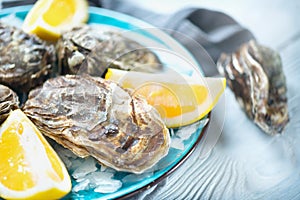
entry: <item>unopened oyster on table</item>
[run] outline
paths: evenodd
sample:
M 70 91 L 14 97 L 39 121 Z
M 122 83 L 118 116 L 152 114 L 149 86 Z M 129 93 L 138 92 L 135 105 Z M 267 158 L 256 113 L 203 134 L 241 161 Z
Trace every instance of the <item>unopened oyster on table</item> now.
M 265 132 L 272 135 L 282 133 L 289 120 L 287 101 L 287 94 L 286 79 L 282 67 L 281 59 L 278 53 L 271 49 L 261 45 L 253 40 L 244 44 L 235 52 L 231 54 L 222 54 L 218 61 L 217 65 L 220 72 L 225 75 L 228 85 L 234 93 L 238 102 L 244 110 L 249 118 L 251 119 Z

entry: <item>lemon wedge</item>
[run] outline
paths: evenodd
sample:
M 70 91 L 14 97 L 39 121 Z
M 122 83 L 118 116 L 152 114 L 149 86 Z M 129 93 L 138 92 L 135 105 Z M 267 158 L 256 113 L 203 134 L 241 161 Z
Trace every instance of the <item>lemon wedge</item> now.
M 0 129 L 0 197 L 7 199 L 57 199 L 62 197 L 68 193 L 71 189 L 71 181 L 68 173 L 64 165 L 56 153 L 32 122 L 27 117 L 21 110 L 16 110 L 11 112 L 8 118 L 2 125 Z
M 88 17 L 88 4 L 86 0 L 38 0 L 34 5 L 27 15 L 24 21 L 22 28 L 26 33 L 30 33 L 36 35 L 42 39 L 50 41 L 56 41 L 61 35 L 63 31 L 69 30 L 87 21 Z
M 133 93 L 134 94 L 143 96 L 148 102 L 150 104 L 156 108 L 165 122 L 166 126 L 170 128 L 182 126 L 190 124 L 202 118 L 210 112 L 216 104 L 224 91 L 226 86 L 226 78 L 197 77 L 197 78 L 184 75 L 174 74 L 152 74 L 148 73 L 118 70 L 109 68 L 106 74 L 105 79 L 116 81 L 124 88 L 132 89 Z

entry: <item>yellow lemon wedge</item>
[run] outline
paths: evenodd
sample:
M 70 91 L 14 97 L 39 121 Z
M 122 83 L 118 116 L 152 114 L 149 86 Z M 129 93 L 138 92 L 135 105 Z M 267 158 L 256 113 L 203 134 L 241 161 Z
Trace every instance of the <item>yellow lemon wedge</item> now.
M 70 177 L 64 165 L 58 156 L 40 132 L 21 110 L 16 110 L 11 112 L 9 116 L 3 124 L 0 129 L 0 197 L 7 199 L 59 199 L 71 191 L 71 182 Z
M 24 21 L 22 28 L 26 33 L 30 33 L 36 35 L 42 39 L 50 41 L 56 41 L 61 35 L 63 31 L 69 30 L 87 21 L 88 17 L 88 4 L 86 0 L 38 0 L 34 5 L 27 15 Z
M 162 73 L 158 74 L 152 74 L 148 73 L 118 70 L 109 68 L 105 76 L 105 79 L 116 81 L 124 88 L 132 89 L 133 93 L 145 97 L 148 103 L 156 108 L 165 122 L 166 126 L 170 128 L 182 126 L 190 124 L 202 118 L 210 112 L 216 104 L 224 91 L 226 86 L 226 78 L 196 77 L 190 77 L 186 75 L 172 74 L 166 74 Z

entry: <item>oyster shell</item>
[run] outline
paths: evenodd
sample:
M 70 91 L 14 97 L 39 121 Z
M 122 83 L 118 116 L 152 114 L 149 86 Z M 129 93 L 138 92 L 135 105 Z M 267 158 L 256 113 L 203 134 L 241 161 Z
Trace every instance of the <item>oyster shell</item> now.
M 235 94 L 236 98 L 249 117 L 265 132 L 272 135 L 282 132 L 289 120 L 286 94 L 287 90 L 285 76 L 282 69 L 281 57 L 274 51 L 261 45 L 254 41 L 249 42 L 244 44 L 234 53 L 230 55 L 222 54 L 217 64 L 219 71 L 225 75 L 229 86 Z
M 156 110 L 143 99 L 131 95 L 128 91 L 121 88 L 115 83 L 99 78 L 94 78 L 87 75 L 83 76 L 68 75 L 50 79 L 45 82 L 43 86 L 30 92 L 28 99 L 23 109 L 43 134 L 48 136 L 72 151 L 79 156 L 84 157 L 91 155 L 103 164 L 118 170 L 136 173 L 140 173 L 152 166 L 168 153 L 170 139 L 169 133 L 162 120 Z
M 8 116 L 10 112 L 11 111 L 19 108 L 19 102 L 17 94 L 9 88 L 5 86 L 0 84 L 0 124 L 2 124 Z
M 27 92 L 32 88 L 42 83 L 49 75 L 52 68 L 53 63 L 55 60 L 55 49 L 53 45 L 48 45 L 35 36 L 24 33 L 23 31 L 13 27 L 0 23 L 0 83 L 8 86 L 12 89 L 20 93 Z
M 86 73 L 95 76 L 102 76 L 105 70 L 109 67 L 127 70 L 145 71 L 152 72 L 161 69 L 161 65 L 159 60 L 155 54 L 138 43 L 127 38 L 116 32 L 101 30 L 100 27 L 93 27 L 86 25 L 87 26 L 77 27 L 70 31 L 63 34 L 57 45 L 58 58 L 59 62 L 59 67 L 62 71 L 62 74 L 77 74 Z

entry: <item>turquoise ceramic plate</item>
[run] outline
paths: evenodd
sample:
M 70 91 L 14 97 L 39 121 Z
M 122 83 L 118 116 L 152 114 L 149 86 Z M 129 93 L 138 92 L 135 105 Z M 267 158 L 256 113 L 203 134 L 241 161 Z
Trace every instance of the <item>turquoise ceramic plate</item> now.
M 132 17 L 126 15 L 100 8 L 90 7 L 89 10 L 90 17 L 88 23 L 91 24 L 98 24 L 103 25 L 104 28 L 107 27 L 119 29 L 128 37 L 134 38 L 137 41 L 147 47 L 152 49 L 158 56 L 164 65 L 177 72 L 192 75 L 196 73 L 201 73 L 199 66 L 191 55 L 177 42 L 169 36 L 151 25 Z M 142 191 L 156 184 L 179 167 L 192 152 L 201 139 L 203 134 L 205 131 L 206 123 L 198 123 L 196 129 L 193 129 L 193 134 L 187 139 L 183 140 L 183 146 L 179 149 L 175 148 L 171 148 L 167 156 L 162 159 L 157 165 L 157 169 L 148 175 L 131 182 L 124 182 L 121 188 L 112 193 L 97 193 L 92 190 L 77 193 L 71 192 L 65 199 L 75 199 L 84 197 L 86 199 L 111 199 L 123 197 L 127 197 Z M 7 9 L 3 9 L 0 13 L 0 18 L 4 17 L 11 14 L 15 14 L 19 18 L 23 20 L 32 6 L 24 6 L 22 7 L 15 7 Z M 122 180 L 129 173 L 123 173 L 117 172 L 113 178 Z M 174 134 L 170 137 L 174 139 L 179 137 L 175 134 L 178 130 L 174 130 Z M 77 184 L 74 179 L 73 181 L 73 186 Z

